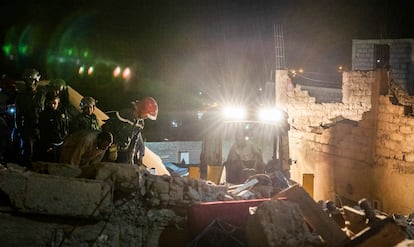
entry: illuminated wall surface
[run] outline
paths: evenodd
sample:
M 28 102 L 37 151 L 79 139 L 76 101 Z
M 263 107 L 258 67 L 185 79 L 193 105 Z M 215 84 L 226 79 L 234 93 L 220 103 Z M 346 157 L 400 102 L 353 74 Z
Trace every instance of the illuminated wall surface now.
M 314 200 L 334 200 L 338 203 L 355 203 L 362 198 L 366 198 L 378 209 L 389 213 L 393 212 L 407 214 L 412 211 L 413 191 L 411 184 L 414 174 L 414 118 L 408 115 L 404 106 L 392 104 L 389 94 L 380 95 L 380 83 L 389 82 L 385 71 L 353 71 L 343 73 L 343 98 L 342 103 L 332 103 L 316 104 L 314 98 L 309 96 L 307 91 L 302 91 L 299 85 L 287 92 L 288 98 L 288 111 L 292 127 L 289 132 L 290 150 L 290 155 L 293 161 L 291 168 L 291 174 L 293 179 L 303 184 L 303 174 L 314 174 Z

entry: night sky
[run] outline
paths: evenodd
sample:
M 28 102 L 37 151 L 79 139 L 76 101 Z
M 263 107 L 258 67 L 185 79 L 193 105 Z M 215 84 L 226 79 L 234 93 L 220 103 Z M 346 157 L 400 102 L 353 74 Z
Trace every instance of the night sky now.
M 62 77 L 84 93 L 96 95 L 104 106 L 124 104 L 126 100 L 147 95 L 154 95 L 165 108 L 187 108 L 196 101 L 197 92 L 201 91 L 206 95 L 217 100 L 236 94 L 242 95 L 270 80 L 275 63 L 274 25 L 281 25 L 283 29 L 286 64 L 288 68 L 299 68 L 320 73 L 335 73 L 338 64 L 350 69 L 352 39 L 414 38 L 413 20 L 410 1 L 395 0 L 391 1 L 380 0 L 314 1 L 307 0 L 263 1 L 257 0 L 165 1 L 111 1 L 107 0 L 41 1 L 2 1 L 2 13 L 0 17 L 3 45 L 13 34 L 20 39 L 28 29 L 25 39 L 30 40 L 32 48 L 27 58 L 14 61 L 18 70 L 28 66 L 37 66 L 45 78 Z M 134 80 L 122 86 L 91 84 L 76 84 L 77 79 L 66 75 L 63 69 L 54 69 L 54 63 L 46 62 L 47 55 L 66 45 L 88 47 L 96 59 L 130 64 L 134 70 L 135 76 Z M 2 73 L 9 73 L 11 61 L 3 63 Z M 113 98 L 112 90 L 121 90 L 123 97 Z

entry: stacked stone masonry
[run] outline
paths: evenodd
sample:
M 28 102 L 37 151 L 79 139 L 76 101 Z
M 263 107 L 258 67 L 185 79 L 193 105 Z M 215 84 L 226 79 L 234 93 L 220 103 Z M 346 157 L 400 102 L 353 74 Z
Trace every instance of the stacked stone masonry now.
M 186 227 L 186 210 L 193 204 L 206 201 L 216 201 L 223 200 L 228 187 L 216 185 L 203 180 L 176 177 L 152 175 L 145 169 L 136 166 L 124 164 L 103 163 L 97 165 L 95 179 L 76 178 L 72 176 L 78 172 L 80 168 L 64 168 L 62 164 L 43 164 L 44 171 L 49 174 L 43 174 L 17 169 L 18 165 L 8 164 L 8 169 L 1 168 L 0 173 L 0 210 L 0 237 L 2 246 L 139 246 L 160 246 L 161 235 L 166 228 L 182 229 Z
M 336 200 L 340 198 L 356 202 L 360 198 L 365 197 L 376 202 L 378 209 L 387 212 L 396 212 L 407 214 L 413 211 L 414 192 L 409 185 L 413 179 L 414 169 L 414 117 L 408 115 L 405 106 L 396 104 L 391 95 L 380 95 L 374 91 L 376 80 L 376 71 L 352 71 L 343 73 L 343 103 L 317 104 L 297 85 L 293 91 L 287 92 L 288 96 L 287 109 L 292 128 L 289 132 L 291 158 L 295 161 L 291 167 L 292 178 L 297 181 L 302 181 L 302 174 L 309 173 L 315 174 L 314 189 L 314 200 Z
M 372 71 L 376 69 L 375 45 L 389 45 L 389 60 L 390 74 L 393 79 L 404 88 L 413 94 L 414 90 L 412 83 L 414 79 L 414 65 L 413 61 L 414 47 L 414 39 L 385 39 L 381 40 L 352 40 L 352 70 L 357 70 Z

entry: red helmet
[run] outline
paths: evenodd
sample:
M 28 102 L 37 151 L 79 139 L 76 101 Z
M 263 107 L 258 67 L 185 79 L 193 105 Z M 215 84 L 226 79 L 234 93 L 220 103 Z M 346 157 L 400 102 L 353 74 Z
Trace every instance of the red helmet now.
M 134 115 L 139 118 L 148 118 L 152 120 L 156 120 L 158 113 L 158 105 L 154 98 L 150 97 L 147 97 L 142 100 L 137 100 L 133 102 L 134 108 L 135 108 Z

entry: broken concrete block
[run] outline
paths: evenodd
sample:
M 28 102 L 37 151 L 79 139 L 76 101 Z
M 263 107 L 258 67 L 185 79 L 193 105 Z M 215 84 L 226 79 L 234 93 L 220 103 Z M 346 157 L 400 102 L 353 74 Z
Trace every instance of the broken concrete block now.
M 108 162 L 103 162 L 95 165 L 96 175 L 96 180 L 105 181 L 110 181 L 114 180 L 114 190 L 118 192 L 123 192 L 130 193 L 137 190 L 137 188 L 144 188 L 144 176 L 147 175 L 144 171 L 146 169 L 136 165 L 128 164 L 123 164 Z M 141 192 L 145 194 L 145 191 Z
M 0 171 L 0 191 L 4 192 L 8 197 L 10 202 L 14 207 L 19 208 L 24 208 L 24 201 L 21 199 L 25 197 L 26 192 L 27 178 L 21 170 L 8 169 Z
M 28 218 L 22 217 L 18 217 L 8 214 L 0 213 L 0 232 L 1 246 L 47 246 L 51 241 L 52 237 L 52 233 L 57 226 L 58 225 L 50 222 L 43 221 L 38 221 Z
M 197 190 L 192 187 L 189 187 L 187 193 L 187 195 L 191 201 L 195 201 L 196 202 L 201 201 L 202 198 L 201 197 Z
M 273 200 L 269 201 L 266 201 L 259 205 L 257 207 L 255 214 L 251 215 L 248 219 L 246 227 L 246 235 L 248 242 L 248 246 L 282 246 L 287 247 L 306 246 L 310 239 L 314 239 L 311 233 L 306 225 L 302 214 L 299 205 L 296 203 L 285 200 Z M 319 239 L 319 243 L 321 244 L 323 240 Z
M 153 187 L 154 185 L 154 191 L 158 192 L 159 193 L 163 193 L 168 194 L 170 190 L 170 177 L 168 177 L 154 176 L 154 182 Z
M 278 198 L 280 197 L 285 198 L 290 201 L 298 203 L 298 204 L 307 223 L 319 234 L 320 234 L 329 246 L 343 242 L 349 239 L 348 237 L 336 223 L 333 219 L 328 216 L 323 210 L 302 187 L 296 184 L 278 193 L 274 198 Z
M 181 189 L 174 188 L 174 189 L 172 188 L 169 193 L 170 199 L 170 204 L 174 204 L 174 205 L 180 201 L 183 200 L 184 195 L 183 193 L 183 189 L 181 186 Z
M 81 174 L 82 170 L 77 166 L 69 164 L 57 163 L 49 162 L 37 161 L 32 164 L 34 171 L 40 173 L 52 175 L 54 175 L 66 177 L 76 177 L 80 174 Z
M 0 190 L 4 192 L 9 198 L 14 207 L 20 212 L 52 215 L 69 216 L 85 218 L 98 218 L 102 217 L 110 212 L 112 208 L 112 189 L 110 185 L 101 181 L 82 179 L 63 177 L 33 173 L 34 172 L 17 172 L 8 170 L 0 172 Z

